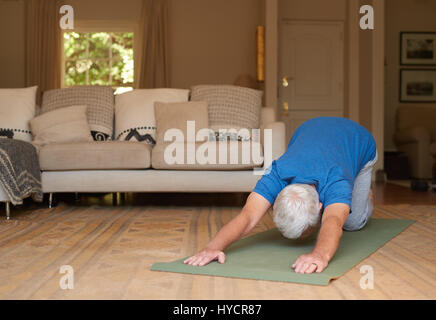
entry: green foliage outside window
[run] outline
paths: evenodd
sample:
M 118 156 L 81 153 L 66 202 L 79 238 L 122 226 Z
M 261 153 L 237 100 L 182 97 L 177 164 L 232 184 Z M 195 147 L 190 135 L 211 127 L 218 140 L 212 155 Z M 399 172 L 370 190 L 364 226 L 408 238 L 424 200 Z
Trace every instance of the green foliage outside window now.
M 89 85 L 108 85 L 116 88 L 116 93 L 127 91 L 132 88 L 134 79 L 133 46 L 133 32 L 122 33 L 106 32 L 87 33 L 69 32 L 64 34 L 64 55 L 65 63 L 64 86 Z

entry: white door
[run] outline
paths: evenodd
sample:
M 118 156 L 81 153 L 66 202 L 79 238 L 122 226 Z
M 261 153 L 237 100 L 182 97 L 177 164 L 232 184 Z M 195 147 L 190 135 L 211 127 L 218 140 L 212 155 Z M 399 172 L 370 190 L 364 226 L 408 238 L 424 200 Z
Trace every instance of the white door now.
M 306 120 L 321 116 L 343 116 L 344 92 L 344 45 L 343 22 L 319 21 L 282 21 L 280 31 L 279 72 L 279 100 L 282 110 L 282 119 L 287 126 L 288 141 L 297 127 Z

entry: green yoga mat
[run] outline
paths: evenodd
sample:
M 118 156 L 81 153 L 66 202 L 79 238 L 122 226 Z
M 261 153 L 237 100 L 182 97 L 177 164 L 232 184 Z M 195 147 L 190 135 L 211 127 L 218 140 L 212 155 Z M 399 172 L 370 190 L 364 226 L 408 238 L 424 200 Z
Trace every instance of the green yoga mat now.
M 276 228 L 251 236 L 236 242 L 226 250 L 226 263 L 220 264 L 216 261 L 202 267 L 183 264 L 185 258 L 168 263 L 162 262 L 153 264 L 150 270 L 182 273 L 239 278 L 300 283 L 319 285 L 328 285 L 329 281 L 339 277 L 351 268 L 370 255 L 413 223 L 413 220 L 393 219 L 371 219 L 363 230 L 352 232 L 344 232 L 338 250 L 326 269 L 322 273 L 304 274 L 298 274 L 290 267 L 300 255 L 312 252 L 316 239 L 315 235 L 303 241 L 285 239 Z

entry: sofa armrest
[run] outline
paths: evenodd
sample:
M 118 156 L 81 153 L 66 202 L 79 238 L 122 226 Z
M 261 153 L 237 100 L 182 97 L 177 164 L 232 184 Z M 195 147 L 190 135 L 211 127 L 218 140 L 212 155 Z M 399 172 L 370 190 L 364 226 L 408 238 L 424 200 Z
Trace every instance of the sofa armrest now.
M 275 122 L 277 121 L 277 117 L 275 109 L 272 107 L 262 107 L 261 109 L 260 120 L 260 124 L 261 126 L 266 124 Z
M 430 130 L 419 126 L 403 130 L 394 134 L 394 140 L 397 146 L 398 150 L 406 154 L 410 165 L 411 174 L 412 178 L 425 179 L 431 178 L 432 158 L 430 154 L 430 148 L 431 144 L 430 139 Z
M 286 141 L 285 126 L 284 122 L 271 122 L 261 126 L 261 144 L 266 148 L 271 148 L 272 156 L 272 160 L 276 160 L 282 155 L 283 155 L 286 149 Z M 272 146 L 264 145 L 264 132 L 265 128 L 272 131 Z
M 431 137 L 430 133 L 428 129 L 424 127 L 414 127 L 399 132 L 395 132 L 394 139 L 397 145 L 407 144 L 412 143 L 419 143 L 417 142 L 426 143 L 430 143 Z

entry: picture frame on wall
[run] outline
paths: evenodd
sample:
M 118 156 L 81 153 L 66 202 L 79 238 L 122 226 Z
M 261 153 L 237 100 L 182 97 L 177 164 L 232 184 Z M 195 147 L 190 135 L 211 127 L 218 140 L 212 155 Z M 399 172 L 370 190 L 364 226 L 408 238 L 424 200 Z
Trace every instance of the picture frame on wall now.
M 432 66 L 436 66 L 436 32 L 400 32 L 400 65 L 411 65 Z
M 436 69 L 400 69 L 400 102 L 427 103 L 432 103 L 436 102 Z

